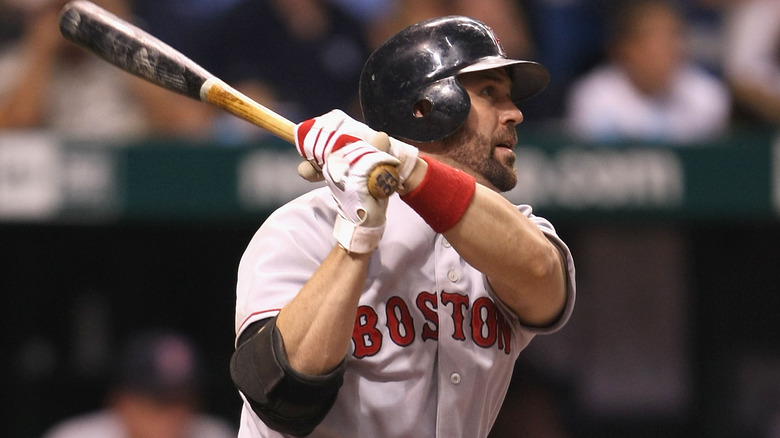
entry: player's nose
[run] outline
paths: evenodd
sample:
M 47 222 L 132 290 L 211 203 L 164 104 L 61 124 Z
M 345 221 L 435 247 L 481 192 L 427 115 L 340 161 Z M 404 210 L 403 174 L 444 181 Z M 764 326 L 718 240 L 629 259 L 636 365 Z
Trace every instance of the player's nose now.
M 501 109 L 501 123 L 508 126 L 514 126 L 520 124 L 524 120 L 524 116 L 522 112 L 513 102 L 510 102 Z

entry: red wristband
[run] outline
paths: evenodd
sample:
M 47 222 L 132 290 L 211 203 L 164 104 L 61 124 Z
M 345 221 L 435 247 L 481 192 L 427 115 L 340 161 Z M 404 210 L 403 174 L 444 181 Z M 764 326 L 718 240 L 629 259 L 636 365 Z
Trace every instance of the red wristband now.
M 429 157 L 420 157 L 428 163 L 427 171 L 421 183 L 412 192 L 400 197 L 414 210 L 438 233 L 446 232 L 458 222 L 468 207 L 475 192 L 476 186 L 475 179 L 470 175 L 462 171 L 449 166 Z

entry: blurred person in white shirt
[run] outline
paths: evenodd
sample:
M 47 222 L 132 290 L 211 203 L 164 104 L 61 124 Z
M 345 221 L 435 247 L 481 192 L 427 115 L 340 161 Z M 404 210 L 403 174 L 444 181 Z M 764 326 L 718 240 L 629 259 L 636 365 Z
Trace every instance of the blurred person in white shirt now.
M 137 334 L 128 341 L 117 361 L 104 409 L 74 417 L 57 424 L 44 434 L 42 438 L 224 438 L 235 437 L 237 431 L 224 420 L 200 412 L 203 390 L 204 371 L 200 356 L 192 341 L 181 334 L 168 331 L 150 331 Z
M 607 49 L 607 61 L 587 73 L 573 84 L 568 95 L 566 121 L 571 133 L 587 141 L 600 142 L 613 142 L 629 140 L 668 143 L 690 143 L 710 140 L 726 132 L 729 127 L 731 112 L 731 100 L 728 89 L 720 79 L 690 61 L 685 50 L 685 23 L 683 14 L 671 3 L 661 0 L 644 0 L 624 4 L 615 14 L 611 36 Z
M 198 136 L 208 132 L 213 114 L 211 108 L 137 78 L 125 72 L 65 39 L 59 31 L 59 12 L 68 0 L 0 0 L 4 11 L 21 17 L 21 36 L 0 46 L 0 121 L 0 130 L 38 130 L 80 140 L 106 140 L 131 138 L 155 135 Z M 125 19 L 131 19 L 130 3 L 126 0 L 93 0 L 96 4 Z
M 723 63 L 724 73 L 732 90 L 737 107 L 746 119 L 780 126 L 780 0 L 721 0 L 725 21 Z

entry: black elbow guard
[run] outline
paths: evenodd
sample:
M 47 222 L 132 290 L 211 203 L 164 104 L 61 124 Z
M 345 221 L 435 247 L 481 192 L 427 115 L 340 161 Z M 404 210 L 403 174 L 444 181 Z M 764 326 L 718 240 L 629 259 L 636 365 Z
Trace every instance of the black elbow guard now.
M 254 323 L 244 330 L 252 336 L 239 344 L 231 359 L 230 369 L 231 377 L 237 389 L 241 391 L 249 402 L 253 410 L 264 423 L 276 431 L 297 436 L 307 436 L 322 420 L 334 404 L 339 389 L 343 382 L 344 362 L 326 376 L 309 376 L 301 374 L 292 369 L 289 365 L 280 332 L 275 325 L 275 317 Z

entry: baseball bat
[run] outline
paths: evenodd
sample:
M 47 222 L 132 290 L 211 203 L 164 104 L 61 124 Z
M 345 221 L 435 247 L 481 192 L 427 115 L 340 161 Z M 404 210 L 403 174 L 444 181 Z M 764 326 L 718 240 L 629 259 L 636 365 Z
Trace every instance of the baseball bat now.
M 75 0 L 66 4 L 61 11 L 59 21 L 60 31 L 64 37 L 123 70 L 171 91 L 214 106 L 266 130 L 287 142 L 294 144 L 294 123 L 236 90 L 178 51 L 134 25 L 86 0 Z M 369 192 L 376 198 L 389 197 L 395 190 L 398 183 L 398 174 L 396 168 L 390 165 L 380 165 L 371 172 L 368 183 Z

